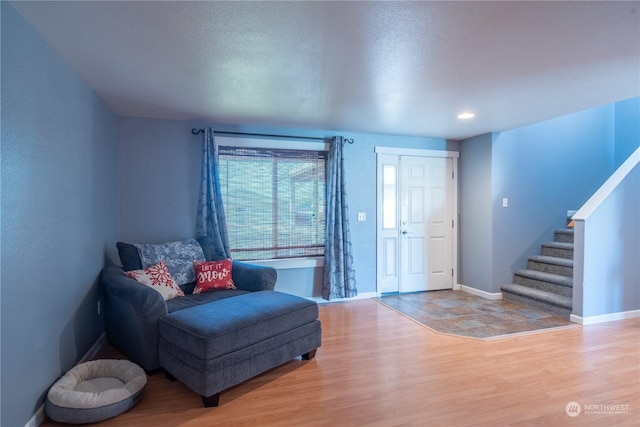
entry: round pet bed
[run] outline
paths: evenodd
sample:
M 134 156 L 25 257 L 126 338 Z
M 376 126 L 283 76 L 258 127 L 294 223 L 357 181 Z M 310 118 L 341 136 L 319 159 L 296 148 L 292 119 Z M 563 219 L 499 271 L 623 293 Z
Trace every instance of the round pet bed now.
M 81 363 L 70 370 L 51 387 L 48 393 L 45 408 L 47 414 L 53 421 L 74 424 L 91 423 L 106 420 L 122 413 L 134 406 L 139 400 L 147 379 L 144 370 L 137 365 L 127 360 L 110 360 L 106 359 Z

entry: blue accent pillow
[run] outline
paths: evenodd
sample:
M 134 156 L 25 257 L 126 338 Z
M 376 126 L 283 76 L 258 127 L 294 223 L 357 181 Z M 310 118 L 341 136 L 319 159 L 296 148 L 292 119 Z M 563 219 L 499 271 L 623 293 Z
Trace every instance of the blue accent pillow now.
M 156 244 L 130 244 L 122 242 L 117 243 L 119 254 L 125 271 L 144 269 L 154 265 L 161 261 L 164 261 L 171 275 L 179 286 L 191 283 L 195 281 L 195 272 L 193 264 L 194 261 L 206 261 L 202 248 L 198 242 L 194 239 L 185 240 Z
M 128 243 L 122 242 L 117 242 L 116 244 L 121 262 L 125 271 L 139 270 L 143 269 L 139 254 L 137 248 L 133 245 Z

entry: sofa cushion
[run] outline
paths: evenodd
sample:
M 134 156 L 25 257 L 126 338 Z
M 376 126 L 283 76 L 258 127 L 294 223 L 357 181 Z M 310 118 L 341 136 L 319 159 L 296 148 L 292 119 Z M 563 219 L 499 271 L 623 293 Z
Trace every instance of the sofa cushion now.
M 183 297 L 166 301 L 167 309 L 169 313 L 209 303 L 213 301 L 218 301 L 224 299 L 241 295 L 248 293 L 249 291 L 234 289 L 236 290 L 220 290 L 213 292 L 209 292 L 195 295 L 191 294 L 187 294 Z
M 299 297 L 274 291 L 261 291 L 249 293 L 232 298 L 177 311 L 169 314 L 160 320 L 159 329 L 160 337 L 188 354 L 202 360 L 212 359 L 284 333 L 300 326 L 316 321 L 318 314 L 318 308 L 315 302 Z M 201 295 L 217 294 L 216 292 Z
M 194 266 L 196 274 L 196 286 L 193 292 L 195 294 L 216 290 L 229 289 L 236 289 L 232 276 L 232 259 L 224 259 L 224 260 L 204 262 L 194 261 Z
M 160 293 L 165 300 L 169 300 L 177 297 L 181 297 L 185 295 L 183 291 L 178 286 L 169 272 L 165 263 L 162 261 L 157 264 L 149 267 L 145 269 L 126 271 L 125 274 L 143 285 L 150 287 Z
M 181 286 L 195 281 L 195 272 L 193 266 L 193 261 L 206 261 L 202 248 L 198 242 L 194 239 L 183 240 L 156 244 L 140 244 L 136 243 L 130 244 L 122 242 L 117 243 L 119 254 L 125 270 L 135 270 L 149 267 L 156 264 L 161 261 L 164 261 L 169 271 L 178 285 Z

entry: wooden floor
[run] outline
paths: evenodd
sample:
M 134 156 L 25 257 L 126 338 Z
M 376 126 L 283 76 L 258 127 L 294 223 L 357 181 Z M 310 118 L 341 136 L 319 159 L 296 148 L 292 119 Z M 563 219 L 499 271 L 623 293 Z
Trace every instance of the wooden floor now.
M 179 382 L 169 382 L 162 373 L 150 376 L 141 402 L 129 412 L 97 425 L 102 426 L 332 426 L 528 426 L 533 425 L 566 426 L 640 426 L 640 318 L 487 341 L 437 334 L 371 299 L 322 305 L 320 311 L 323 329 L 323 344 L 312 361 L 295 360 L 221 394 L 220 407 L 204 409 L 200 398 Z M 581 405 L 582 412 L 576 417 L 567 416 L 566 405 L 575 401 Z M 108 347 L 102 351 L 102 357 L 114 356 L 114 351 Z M 55 426 L 48 418 L 42 425 Z

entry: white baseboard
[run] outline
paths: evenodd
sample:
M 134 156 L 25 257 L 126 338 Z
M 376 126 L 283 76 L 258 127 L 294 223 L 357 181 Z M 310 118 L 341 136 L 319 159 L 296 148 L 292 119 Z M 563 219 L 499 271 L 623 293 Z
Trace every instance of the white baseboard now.
M 97 353 L 100 348 L 107 342 L 106 338 L 106 334 L 103 332 L 97 340 L 92 346 L 79 361 L 78 364 L 85 362 L 93 358 Z M 44 421 L 45 417 L 45 404 L 43 403 L 37 410 L 36 412 L 27 423 L 24 427 L 37 427 Z
M 99 338 L 97 340 L 81 359 L 79 360 L 78 364 L 81 363 L 85 362 L 93 358 L 97 353 L 102 346 L 107 342 L 106 338 L 106 334 L 104 331 Z
M 320 304 L 326 303 L 341 302 L 347 302 L 356 300 L 369 299 L 380 296 L 375 292 L 368 292 L 366 293 L 360 293 L 356 296 L 351 298 L 344 298 L 334 299 L 330 301 L 325 300 L 321 297 L 314 297 L 308 298 Z
M 45 418 L 44 407 L 44 403 L 43 403 L 32 417 L 25 426 L 26 427 L 37 427 L 43 422 Z
M 602 323 L 611 321 L 622 320 L 640 317 L 640 310 L 631 310 L 631 311 L 611 313 L 602 315 L 583 317 L 571 314 L 570 319 L 572 322 L 577 323 L 583 325 L 589 325 Z
M 502 298 L 502 294 L 501 292 L 495 293 L 491 293 L 481 290 L 463 285 L 458 285 L 460 290 L 478 296 L 488 299 L 493 300 L 501 300 Z

